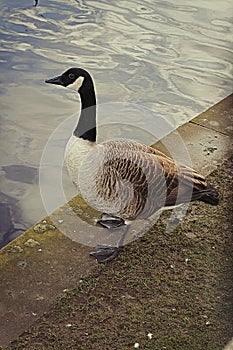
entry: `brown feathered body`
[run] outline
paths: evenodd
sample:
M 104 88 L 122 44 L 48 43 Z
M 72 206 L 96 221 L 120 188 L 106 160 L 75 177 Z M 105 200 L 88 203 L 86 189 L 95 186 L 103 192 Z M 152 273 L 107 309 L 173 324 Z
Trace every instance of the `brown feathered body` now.
M 216 191 L 208 185 L 204 177 L 192 169 L 176 162 L 161 152 L 153 148 L 133 141 L 117 140 L 113 140 L 90 146 L 89 151 L 80 162 L 75 161 L 76 171 L 73 175 L 73 180 L 79 188 L 83 196 L 89 204 L 100 211 L 126 219 L 133 220 L 137 218 L 147 218 L 151 216 L 160 209 L 164 207 L 174 206 L 196 200 L 203 201 L 213 205 L 218 203 L 218 195 Z M 72 151 L 77 155 L 75 148 Z M 72 169 L 69 170 L 72 178 Z M 79 169 L 76 168 L 79 163 Z

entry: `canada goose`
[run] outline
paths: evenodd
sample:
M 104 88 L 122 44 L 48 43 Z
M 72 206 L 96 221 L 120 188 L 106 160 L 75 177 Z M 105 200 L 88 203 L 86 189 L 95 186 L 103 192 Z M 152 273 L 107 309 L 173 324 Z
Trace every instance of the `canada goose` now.
M 46 83 L 57 84 L 74 90 L 79 93 L 81 100 L 81 113 L 76 127 L 66 147 L 65 156 L 65 162 L 72 180 L 78 187 L 81 183 L 83 197 L 96 209 L 105 213 L 98 223 L 105 227 L 112 229 L 119 226 L 123 227 L 123 232 L 127 230 L 126 220 L 134 220 L 138 218 L 148 218 L 162 208 L 172 206 L 191 201 L 199 200 L 214 205 L 218 205 L 218 193 L 213 187 L 209 186 L 203 176 L 187 166 L 179 164 L 161 152 L 149 146 L 132 141 L 124 140 L 110 140 L 96 145 L 96 99 L 93 81 L 89 73 L 81 68 L 70 68 L 58 77 L 46 80 Z M 116 247 L 101 246 L 92 254 L 100 262 L 111 260 L 117 253 L 122 243 L 123 237 Z

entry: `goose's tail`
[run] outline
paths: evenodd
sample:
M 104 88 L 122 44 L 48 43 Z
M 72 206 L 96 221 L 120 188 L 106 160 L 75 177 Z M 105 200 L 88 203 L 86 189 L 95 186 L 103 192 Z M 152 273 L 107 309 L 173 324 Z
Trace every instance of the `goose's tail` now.
M 193 200 L 197 200 L 213 205 L 218 205 L 219 201 L 219 195 L 217 191 L 213 186 L 209 185 L 204 189 L 202 190 L 196 190 L 194 187 L 192 198 L 192 202 Z

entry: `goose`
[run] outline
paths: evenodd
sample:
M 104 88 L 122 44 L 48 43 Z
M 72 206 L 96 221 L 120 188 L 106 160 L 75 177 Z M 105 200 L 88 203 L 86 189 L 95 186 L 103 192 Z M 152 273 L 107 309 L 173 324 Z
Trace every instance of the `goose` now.
M 60 85 L 78 92 L 81 100 L 81 112 L 75 129 L 66 146 L 65 153 L 65 163 L 72 180 L 79 190 L 81 183 L 82 194 L 91 206 L 103 213 L 101 219 L 96 223 L 110 230 L 121 227 L 123 234 L 116 246 L 98 245 L 92 255 L 100 262 L 110 261 L 118 254 L 123 242 L 127 228 L 132 220 L 150 218 L 158 211 L 192 201 L 201 201 L 213 205 L 217 205 L 219 201 L 219 195 L 215 188 L 206 183 L 206 178 L 193 169 L 175 161 L 155 148 L 130 140 L 123 139 L 106 141 L 98 144 L 96 140 L 97 135 L 96 128 L 96 98 L 93 80 L 89 72 L 81 68 L 70 68 L 62 74 L 53 78 L 45 80 L 46 83 Z

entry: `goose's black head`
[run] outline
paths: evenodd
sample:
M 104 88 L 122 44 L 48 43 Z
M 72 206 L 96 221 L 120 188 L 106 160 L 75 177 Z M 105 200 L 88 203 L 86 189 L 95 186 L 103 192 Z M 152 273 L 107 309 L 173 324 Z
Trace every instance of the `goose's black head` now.
M 93 88 L 93 84 L 92 79 L 89 73 L 83 69 L 79 68 L 70 68 L 62 74 L 61 75 L 54 78 L 48 79 L 44 82 L 49 83 L 63 86 L 74 90 L 80 93 L 80 91 L 86 88 Z

